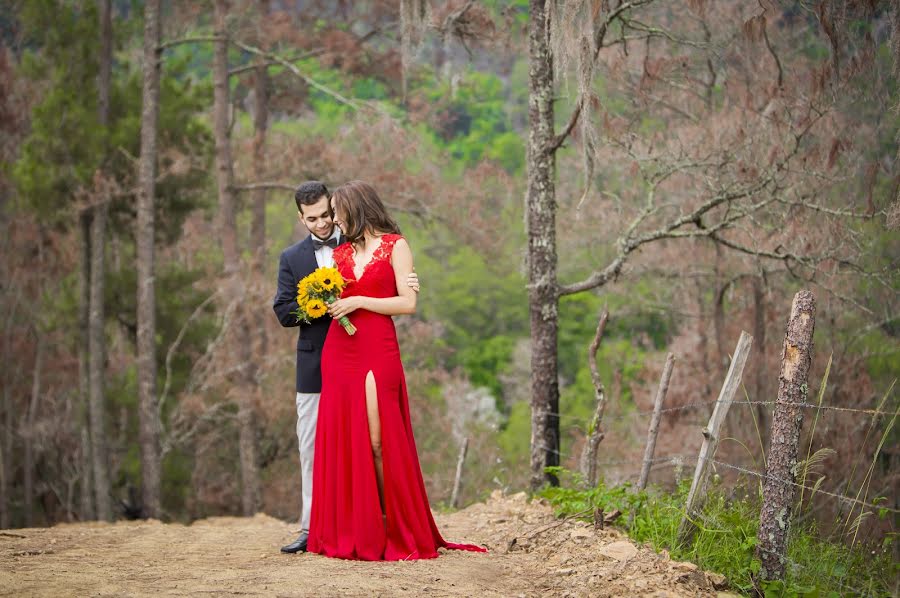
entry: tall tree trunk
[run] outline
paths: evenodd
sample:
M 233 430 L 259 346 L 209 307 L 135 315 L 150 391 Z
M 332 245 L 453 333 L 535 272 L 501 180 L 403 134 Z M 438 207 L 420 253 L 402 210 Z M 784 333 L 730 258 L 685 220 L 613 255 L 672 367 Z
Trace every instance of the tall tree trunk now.
M 11 427 L 8 422 L 10 415 L 10 403 L 9 398 L 8 385 L 4 385 L 2 403 L 0 407 L 5 414 L 4 428 L 4 432 L 0 439 L 0 529 L 6 529 L 10 527 L 9 512 L 10 497 L 9 496 L 9 452 L 11 445 Z
M 218 188 L 220 237 L 225 271 L 226 275 L 231 276 L 237 271 L 239 258 L 237 246 L 236 207 L 233 167 L 229 135 L 230 98 L 228 80 L 228 42 L 226 38 L 225 20 L 229 4 L 224 0 L 216 0 L 214 17 L 215 21 L 215 37 L 213 63 L 214 93 L 214 122 L 216 179 Z
M 84 421 L 80 423 L 79 427 L 80 435 L 80 452 L 79 515 L 81 520 L 91 520 L 96 518 L 96 514 L 94 508 L 92 476 L 91 443 L 89 429 L 88 409 L 85 400 L 85 408 L 82 416 Z
M 216 0 L 214 17 L 216 37 L 213 68 L 214 86 L 214 127 L 216 168 L 220 213 L 220 237 L 222 245 L 225 276 L 231 292 L 227 295 L 233 300 L 238 300 L 244 291 L 239 275 L 239 256 L 237 247 L 236 200 L 233 181 L 234 177 L 229 135 L 229 101 L 226 18 L 228 3 L 224 0 Z M 251 393 L 252 370 L 249 346 L 246 341 L 250 333 L 243 310 L 239 308 L 236 313 L 235 329 L 231 332 L 232 344 L 240 361 L 236 392 L 238 407 L 240 464 L 242 483 L 242 507 L 244 515 L 251 515 L 258 511 L 260 504 L 260 485 L 254 408 Z
M 98 80 L 98 105 L 100 125 L 105 128 L 109 125 L 110 103 L 110 92 L 112 61 L 112 0 L 99 0 L 100 32 L 101 36 L 99 73 Z
M 90 309 L 88 333 L 89 337 L 89 399 L 92 446 L 92 457 L 95 486 L 95 496 L 98 518 L 110 521 L 113 517 L 108 466 L 108 445 L 105 424 L 106 417 L 105 410 L 104 379 L 103 375 L 105 362 L 104 311 L 104 277 L 99 274 L 104 268 L 104 258 L 107 206 L 105 202 L 94 206 L 91 227 L 91 262 Z
M 13 412 L 10 391 L 14 384 L 12 373 L 8 368 L 4 371 L 2 401 L 0 405 L 0 413 L 3 417 L 2 426 L 2 435 L 0 435 L 0 528 L 5 529 L 9 528 L 11 524 L 10 513 L 11 498 L 10 494 L 12 471 L 12 465 L 11 454 L 13 446 Z M 11 358 L 12 333 L 12 323 L 16 321 L 17 302 L 13 302 L 11 313 L 7 315 L 3 338 L 3 363 L 8 363 Z
M 142 496 L 143 511 L 146 516 L 158 518 L 161 513 L 160 415 L 158 408 L 157 388 L 155 282 L 155 180 L 156 176 L 161 52 L 159 48 L 160 38 L 160 0 L 146 0 L 145 5 L 145 23 L 143 53 L 144 59 L 141 126 L 141 144 L 138 179 L 139 183 L 136 238 L 137 252 L 137 354 L 139 417 L 139 439 L 141 456 Z
M 556 477 L 544 473 L 544 467 L 559 465 L 559 396 L 557 363 L 558 300 L 555 207 L 555 153 L 551 148 L 554 135 L 553 59 L 549 42 L 549 17 L 545 0 L 531 0 L 529 28 L 529 130 L 527 164 L 528 183 L 526 201 L 528 236 L 528 263 L 532 356 L 531 384 L 532 388 L 531 487 L 536 490 L 546 482 L 558 484 Z
M 90 277 L 88 321 L 88 378 L 91 415 L 94 461 L 95 492 L 98 514 L 102 518 L 110 521 L 113 517 L 108 469 L 108 446 L 105 427 L 105 358 L 106 354 L 104 289 L 105 285 L 105 247 L 107 216 L 106 197 L 103 204 L 92 207 L 90 225 Z M 100 52 L 98 86 L 98 123 L 105 131 L 109 124 L 112 48 L 111 0 L 100 0 Z
M 265 166 L 265 147 L 268 124 L 268 79 L 266 61 L 265 57 L 259 57 L 259 64 L 255 70 L 254 93 L 255 97 L 254 108 L 253 179 L 259 181 L 264 180 Z M 267 193 L 265 189 L 258 189 L 253 192 L 252 202 L 251 247 L 257 272 L 264 272 L 266 258 L 265 232 L 266 226 L 266 199 Z M 254 310 L 257 316 L 254 333 L 256 335 L 257 355 L 264 355 L 266 350 L 265 317 L 262 310 Z M 268 45 L 262 24 L 269 14 L 269 0 L 260 0 L 260 17 L 257 28 L 260 48 L 267 49 Z
M 91 470 L 90 441 L 89 376 L 89 337 L 88 333 L 90 306 L 90 279 L 91 247 L 90 242 L 91 214 L 90 210 L 84 210 L 79 217 L 80 264 L 79 271 L 79 316 L 78 320 L 79 364 L 79 394 L 80 398 L 79 425 L 81 429 L 83 460 L 88 466 L 84 468 L 80 487 L 81 505 L 81 518 L 87 520 L 96 518 L 93 496 L 94 488 L 92 482 L 93 476 Z
M 404 105 L 407 100 L 409 72 L 411 68 L 415 52 L 421 40 L 422 29 L 426 13 L 426 6 L 424 0 L 400 0 L 401 58 L 401 76 L 402 98 Z
M 41 391 L 41 374 L 43 358 L 43 339 L 38 332 L 35 360 L 32 383 L 32 391 L 26 415 L 24 439 L 24 499 L 25 527 L 34 527 L 34 471 L 35 465 L 34 458 L 35 426 L 37 410 Z

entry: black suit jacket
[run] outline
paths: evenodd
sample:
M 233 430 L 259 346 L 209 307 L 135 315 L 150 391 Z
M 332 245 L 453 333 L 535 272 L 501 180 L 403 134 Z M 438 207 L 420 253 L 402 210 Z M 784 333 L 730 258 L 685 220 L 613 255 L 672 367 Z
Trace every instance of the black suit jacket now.
M 318 266 L 315 257 L 312 237 L 310 236 L 284 250 L 280 255 L 277 290 L 273 305 L 274 312 L 283 327 L 300 327 L 297 343 L 296 378 L 296 391 L 304 393 L 321 393 L 321 355 L 328 329 L 332 320 L 328 315 L 312 320 L 310 324 L 299 322 L 293 312 L 298 310 L 296 297 L 298 281 L 313 272 Z

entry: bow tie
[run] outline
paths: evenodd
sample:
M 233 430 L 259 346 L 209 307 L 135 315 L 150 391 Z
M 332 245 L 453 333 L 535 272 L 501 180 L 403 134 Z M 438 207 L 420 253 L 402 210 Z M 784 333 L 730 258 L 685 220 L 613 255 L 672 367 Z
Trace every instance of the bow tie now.
M 333 249 L 337 247 L 338 243 L 338 239 L 334 237 L 328 239 L 323 241 L 315 237 L 313 237 L 314 250 L 318 250 L 327 245 Z

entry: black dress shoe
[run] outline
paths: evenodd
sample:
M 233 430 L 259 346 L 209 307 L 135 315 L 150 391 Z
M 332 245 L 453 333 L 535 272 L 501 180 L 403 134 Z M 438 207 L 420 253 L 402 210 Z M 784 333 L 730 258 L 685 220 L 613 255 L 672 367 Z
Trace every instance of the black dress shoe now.
M 308 538 L 309 536 L 307 532 L 302 532 L 298 538 L 292 543 L 280 548 L 281 552 L 291 554 L 299 552 L 306 552 L 307 548 Z

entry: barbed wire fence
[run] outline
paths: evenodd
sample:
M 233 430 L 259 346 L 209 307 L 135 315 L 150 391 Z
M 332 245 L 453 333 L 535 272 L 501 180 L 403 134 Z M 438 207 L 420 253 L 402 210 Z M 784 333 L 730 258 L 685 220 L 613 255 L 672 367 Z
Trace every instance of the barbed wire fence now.
M 654 409 L 604 414 L 599 424 L 604 425 L 620 420 L 634 423 L 650 420 L 647 447 L 643 458 L 598 460 L 596 455 L 577 455 L 542 446 L 543 450 L 556 453 L 562 461 L 578 462 L 581 475 L 589 486 L 597 483 L 592 479 L 590 466 L 601 472 L 615 468 L 628 470 L 627 476 L 618 480 L 633 482 L 638 490 L 644 490 L 650 468 L 674 467 L 677 472 L 693 465 L 695 469 L 691 492 L 697 500 L 688 499 L 679 536 L 684 539 L 690 538 L 697 523 L 721 525 L 721 522 L 711 522 L 702 508 L 710 469 L 717 474 L 728 471 L 760 483 L 764 506 L 760 511 L 760 537 L 756 545 L 757 556 L 761 561 L 776 564 L 775 570 L 760 572 L 761 579 L 784 579 L 786 566 L 798 570 L 807 567 L 787 557 L 787 537 L 789 526 L 784 523 L 784 512 L 777 514 L 764 507 L 773 491 L 788 498 L 787 518 L 792 513 L 796 491 L 802 491 L 801 500 L 811 504 L 814 498 L 836 501 L 839 513 L 848 512 L 846 530 L 855 528 L 849 523 L 857 508 L 859 512 L 854 522 L 875 514 L 900 515 L 896 496 L 893 504 L 869 499 L 867 481 L 871 481 L 871 472 L 866 476 L 857 492 L 848 494 L 849 484 L 829 490 L 821 486 L 822 477 L 810 483 L 810 455 L 799 455 L 801 412 L 813 413 L 816 423 L 822 414 L 841 414 L 871 418 L 870 431 L 874 430 L 880 418 L 889 421 L 873 458 L 872 467 L 900 413 L 899 408 L 884 409 L 894 384 L 878 405 L 870 408 L 834 405 L 804 400 L 808 393 L 807 380 L 812 329 L 810 323 L 809 340 L 806 344 L 806 370 L 793 383 L 794 396 L 784 391 L 785 365 L 782 365 L 782 387 L 777 400 L 756 400 L 736 398 L 736 391 L 741 385 L 741 372 L 734 368 L 742 353 L 748 356 L 751 337 L 743 332 L 718 399 L 698 401 L 676 406 L 664 406 L 667 375 L 664 370 Z M 722 425 L 731 406 L 764 407 L 770 410 L 771 438 L 775 438 L 775 432 L 788 418 L 796 428 L 793 439 L 786 439 L 782 431 L 763 456 L 764 467 L 733 463 L 715 453 Z M 686 412 L 700 412 L 712 408 L 713 416 L 702 430 L 703 446 L 698 454 L 670 454 L 658 456 L 653 453 L 660 418 L 678 416 Z M 589 450 L 591 433 L 602 435 L 596 418 L 585 418 L 563 413 L 550 413 L 573 426 L 586 431 L 585 451 Z M 785 440 L 793 442 L 788 448 L 788 469 L 773 471 L 772 452 L 784 450 Z M 785 340 L 787 358 L 791 358 L 800 343 L 789 343 L 791 320 Z M 770 537 L 762 538 L 774 526 L 783 530 L 783 535 L 773 544 Z M 857 594 L 866 594 L 864 590 L 849 586 L 840 578 L 840 589 Z M 796 369 L 796 360 L 788 366 L 788 376 Z M 606 400 L 600 388 L 596 394 L 599 400 Z M 591 348 L 596 351 L 596 341 Z
M 900 513 L 900 509 L 863 501 L 851 496 L 836 493 L 787 480 L 776 478 L 780 483 L 785 483 L 812 492 L 874 509 L 880 509 L 892 513 Z M 829 405 L 819 405 L 808 403 L 793 403 L 792 405 L 813 410 L 836 411 L 879 416 L 896 416 L 898 412 L 873 409 L 848 408 Z M 653 466 L 661 465 L 682 466 L 695 462 L 701 458 L 697 455 L 679 454 L 652 457 L 650 461 Z M 771 477 L 762 472 L 752 470 L 739 465 L 715 459 L 707 459 L 711 464 L 743 474 L 767 480 Z M 597 467 L 640 466 L 645 462 L 640 458 L 596 461 Z M 677 413 L 714 405 L 717 401 L 703 401 L 675 407 L 663 408 L 662 413 Z M 604 420 L 627 420 L 631 421 L 652 415 L 653 411 L 633 411 L 625 414 L 608 415 Z M 776 401 L 751 401 L 731 401 L 731 405 L 748 406 L 774 406 Z M 557 414 L 560 418 L 572 420 L 585 430 L 590 419 L 569 414 Z M 556 450 L 541 444 L 540 449 L 556 454 L 562 459 L 567 458 L 572 459 L 578 456 L 573 453 Z M 639 475 L 636 468 L 629 477 L 624 478 L 625 481 L 636 481 Z

